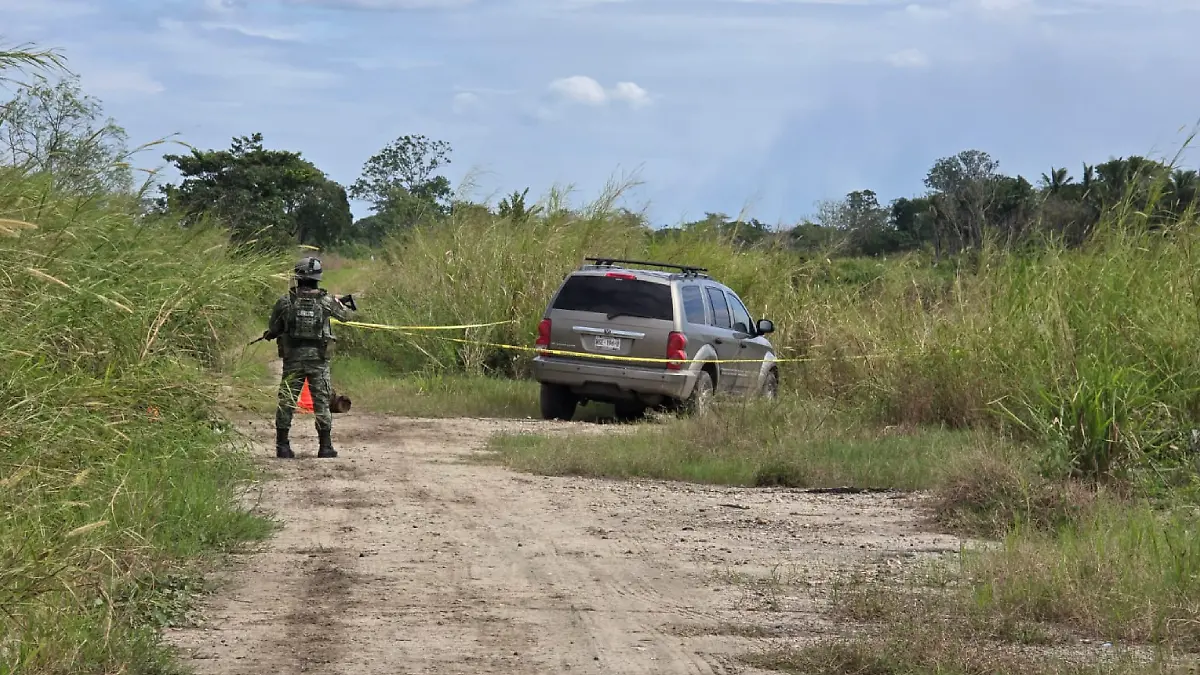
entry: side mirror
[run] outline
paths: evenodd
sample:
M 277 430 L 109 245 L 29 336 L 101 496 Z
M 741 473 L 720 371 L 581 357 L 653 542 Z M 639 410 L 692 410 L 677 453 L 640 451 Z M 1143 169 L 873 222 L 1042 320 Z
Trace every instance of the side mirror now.
M 757 323 L 756 328 L 759 335 L 765 335 L 774 332 L 775 328 L 773 322 L 768 319 L 760 319 Z

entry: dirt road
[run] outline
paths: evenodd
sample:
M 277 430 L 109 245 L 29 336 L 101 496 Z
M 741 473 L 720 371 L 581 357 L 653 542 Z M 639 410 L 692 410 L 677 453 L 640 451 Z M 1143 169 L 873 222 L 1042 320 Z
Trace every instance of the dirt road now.
M 495 431 L 520 429 L 586 433 L 612 433 L 598 425 L 464 419 L 428 420 L 353 415 L 337 418 L 338 460 L 317 460 L 310 417 L 300 418 L 293 442 L 300 458 L 279 463 L 268 446 L 258 450 L 280 475 L 264 486 L 263 507 L 285 522 L 283 529 L 258 552 L 239 561 L 223 590 L 206 605 L 203 625 L 167 634 L 197 673 L 335 673 L 373 675 L 409 673 L 748 673 L 737 657 L 773 644 L 818 638 L 834 629 L 819 617 L 823 588 L 834 573 L 866 565 L 892 565 L 920 554 L 959 549 L 955 538 L 922 533 L 909 500 L 891 495 L 833 495 L 784 490 L 742 490 L 644 482 L 633 483 L 521 475 L 469 460 Z M 269 421 L 248 428 L 265 441 L 273 440 Z

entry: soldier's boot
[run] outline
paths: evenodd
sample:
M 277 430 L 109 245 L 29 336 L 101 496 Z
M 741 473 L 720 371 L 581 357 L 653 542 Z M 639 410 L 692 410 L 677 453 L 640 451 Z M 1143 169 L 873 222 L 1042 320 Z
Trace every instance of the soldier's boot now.
M 276 428 L 276 458 L 289 459 L 294 458 L 294 454 L 290 446 L 288 429 L 282 429 Z
M 332 445 L 331 438 L 331 429 L 318 429 L 319 445 L 318 458 L 334 458 L 338 456 Z

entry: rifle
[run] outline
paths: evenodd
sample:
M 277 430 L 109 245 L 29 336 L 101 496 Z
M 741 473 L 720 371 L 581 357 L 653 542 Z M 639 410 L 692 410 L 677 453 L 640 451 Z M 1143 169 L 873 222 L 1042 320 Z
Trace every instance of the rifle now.
M 271 336 L 269 329 L 268 331 L 264 331 L 263 335 L 248 344 L 247 346 L 250 346 L 264 340 L 270 340 L 272 341 L 277 338 Z

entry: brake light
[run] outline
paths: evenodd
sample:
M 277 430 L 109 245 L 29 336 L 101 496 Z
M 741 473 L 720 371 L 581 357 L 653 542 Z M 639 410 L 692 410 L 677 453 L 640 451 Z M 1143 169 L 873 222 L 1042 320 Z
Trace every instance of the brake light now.
M 636 280 L 636 276 L 634 274 L 617 272 L 608 272 L 605 277 L 608 277 L 629 280 Z
M 549 347 L 550 343 L 551 327 L 551 323 L 550 319 L 543 319 L 538 326 L 538 335 L 535 341 L 535 345 L 542 347 Z M 538 354 L 543 354 L 545 353 L 539 350 Z
M 685 335 L 677 331 L 673 331 L 669 333 L 667 345 L 667 359 L 676 360 L 688 360 L 686 351 L 687 343 L 687 339 Z M 673 370 L 677 370 L 681 369 L 683 364 L 675 362 L 669 362 L 666 369 Z

